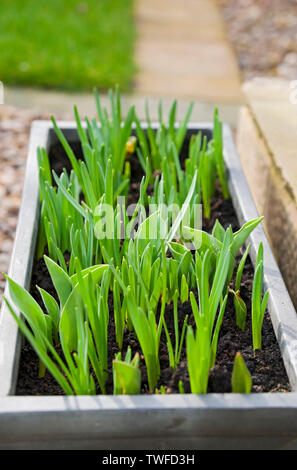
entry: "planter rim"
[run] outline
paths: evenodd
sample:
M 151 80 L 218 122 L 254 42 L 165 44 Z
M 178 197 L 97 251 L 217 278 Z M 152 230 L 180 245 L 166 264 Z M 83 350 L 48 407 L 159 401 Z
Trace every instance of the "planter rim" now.
M 265 410 L 270 409 L 285 410 L 290 409 L 297 412 L 297 392 L 280 392 L 274 393 L 268 392 L 266 393 L 253 393 L 248 395 L 237 393 L 209 393 L 204 395 L 186 394 L 152 395 L 126 395 L 118 396 L 108 395 L 104 396 L 98 395 L 82 396 L 51 396 L 47 395 L 41 396 L 8 396 L 0 398 L 0 416 L 7 414 L 15 415 L 20 413 L 27 414 L 42 412 L 43 413 L 58 411 L 69 413 L 76 411 L 102 411 L 115 412 L 127 410 L 143 411 L 202 410 L 220 410 L 222 411 L 233 410 L 247 411 L 260 409 Z
M 261 224 L 253 231 L 248 240 L 251 244 L 250 255 L 254 265 L 259 244 L 262 240 L 264 247 L 264 285 L 270 289 L 268 308 L 292 389 L 290 393 L 214 394 L 199 395 L 187 394 L 119 396 L 13 396 L 16 384 L 18 365 L 21 348 L 21 337 L 16 324 L 4 303 L 0 315 L 0 449 L 124 449 L 256 449 L 297 448 L 297 315 Z M 39 192 L 36 150 L 39 145 L 48 149 L 50 144 L 58 140 L 54 133 L 52 121 L 33 121 L 31 130 L 22 199 L 9 271 L 9 276 L 26 288 L 30 285 L 32 265 L 39 220 Z M 258 215 L 235 148 L 230 127 L 223 124 L 224 155 L 228 176 L 228 186 L 235 210 L 240 224 Z M 77 140 L 76 122 L 58 121 L 58 125 L 69 140 Z M 194 122 L 188 124 L 188 130 L 212 131 L 212 123 Z M 4 294 L 9 298 L 7 285 Z M 158 123 L 152 123 L 153 128 L 158 128 Z
M 280 403 L 291 404 L 297 388 L 297 315 L 261 224 L 252 233 L 249 238 L 251 245 L 250 255 L 254 265 L 258 247 L 261 240 L 264 246 L 264 286 L 270 290 L 268 308 L 292 389 L 292 392 L 286 393 L 252 394 L 245 396 L 241 406 L 245 403 L 252 407 L 265 396 L 265 403 L 271 407 L 275 401 L 278 407 Z M 32 123 L 21 206 L 19 213 L 18 223 L 8 275 L 26 288 L 29 288 L 33 260 L 33 256 L 38 227 L 39 202 L 38 171 L 36 153 L 36 149 L 40 146 L 48 148 L 53 139 L 59 140 L 54 134 L 52 122 L 47 120 L 37 120 Z M 3 396 L 7 404 L 11 399 L 16 405 L 26 402 L 30 409 L 30 403 L 36 399 L 41 403 L 41 397 L 6 397 L 13 394 L 16 385 L 18 364 L 21 346 L 21 340 L 16 323 L 3 302 L 0 319 L 0 414 L 4 411 L 2 407 Z M 240 224 L 258 216 L 257 210 L 253 200 L 236 151 L 230 126 L 223 123 L 224 157 L 228 175 L 228 182 L 230 193 Z M 58 125 L 69 139 L 77 140 L 76 121 L 57 121 Z M 201 130 L 211 132 L 213 127 L 212 123 L 206 122 L 189 122 L 187 130 Z M 235 399 L 233 394 L 208 394 L 214 396 L 208 399 L 203 398 L 203 403 L 214 404 L 213 397 L 217 395 L 223 397 L 221 403 L 226 404 Z M 117 407 L 124 402 L 123 398 L 111 397 L 96 397 L 96 403 L 107 404 L 114 401 Z M 176 408 L 183 403 L 190 403 L 189 394 L 183 395 L 173 395 Z M 136 401 L 141 400 L 152 404 L 159 403 L 160 398 L 139 396 Z M 46 398 L 51 402 L 66 403 L 65 397 L 52 396 Z M 85 401 L 87 397 L 75 397 L 75 402 Z M 152 123 L 152 127 L 156 129 L 160 127 L 158 123 Z M 166 400 L 171 403 L 171 395 L 167 395 Z M 7 285 L 4 294 L 9 298 Z M 141 123 L 145 129 L 147 123 Z M 128 404 L 130 399 L 125 398 Z M 90 403 L 95 400 L 93 396 Z

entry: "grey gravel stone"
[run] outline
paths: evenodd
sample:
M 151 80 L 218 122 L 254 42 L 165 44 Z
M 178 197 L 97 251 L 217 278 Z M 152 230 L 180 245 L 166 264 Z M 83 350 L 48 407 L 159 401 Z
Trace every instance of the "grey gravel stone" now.
M 49 119 L 50 116 L 48 112 L 41 113 L 35 110 L 21 109 L 10 106 L 2 105 L 0 107 L 0 295 L 2 295 L 4 287 L 4 281 L 3 272 L 7 272 L 11 253 L 16 226 L 22 191 L 31 122 L 37 119 Z M 70 116 L 58 113 L 57 118 L 64 119 Z
M 297 2 L 292 0 L 216 0 L 221 7 L 222 12 L 225 19 L 229 38 L 233 44 L 244 79 L 249 79 L 256 76 L 275 76 L 290 79 L 297 79 L 297 66 L 295 58 L 297 51 Z

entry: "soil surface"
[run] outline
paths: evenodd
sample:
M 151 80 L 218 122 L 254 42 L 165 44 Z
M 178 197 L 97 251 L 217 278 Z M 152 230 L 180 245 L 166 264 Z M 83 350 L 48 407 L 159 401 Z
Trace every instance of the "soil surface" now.
M 251 298 L 253 275 L 253 267 L 248 257 L 243 273 L 240 292 L 242 299 L 246 302 L 248 311 L 245 331 L 243 332 L 236 326 L 234 305 L 232 295 L 229 296 L 218 343 L 216 363 L 215 367 L 210 371 L 208 392 L 212 393 L 231 392 L 231 378 L 234 359 L 237 352 L 241 353 L 252 376 L 253 387 L 251 392 L 286 392 L 290 390 L 289 383 L 268 312 L 266 312 L 263 324 L 262 350 L 254 352 L 252 346 L 251 315 Z M 25 343 L 22 349 L 16 395 L 60 395 L 64 393 L 49 373 L 42 379 L 38 378 L 38 358 L 29 344 Z M 187 367 L 185 342 L 183 346 L 180 363 L 175 371 L 169 366 L 168 353 L 165 334 L 163 331 L 160 344 L 160 359 L 161 373 L 158 387 L 164 386 L 167 393 L 179 393 L 178 384 L 181 379 L 186 393 L 190 393 L 190 386 Z M 236 214 L 233 207 L 231 199 L 223 200 L 218 184 L 217 189 L 211 205 L 211 216 L 209 220 L 203 219 L 203 229 L 210 232 L 217 218 L 226 229 L 230 223 L 234 231 L 239 228 Z M 32 275 L 31 292 L 38 302 L 43 306 L 36 284 L 57 297 L 43 259 L 34 263 Z M 110 318 L 108 335 L 109 363 L 109 378 L 107 382 L 107 393 L 111 395 L 113 391 L 112 376 L 112 360 L 118 351 L 115 336 L 115 329 L 113 317 L 113 300 L 111 294 L 109 300 Z M 150 393 L 148 389 L 145 364 L 138 342 L 133 333 L 125 330 L 123 349 L 123 356 L 130 344 L 133 356 L 138 351 L 141 358 L 142 386 L 142 393 Z M 138 201 L 139 183 L 143 173 L 141 167 L 137 161 L 132 159 L 131 164 L 132 172 L 129 199 L 131 203 Z M 59 173 L 67 165 L 58 145 L 50 153 L 53 168 Z M 185 316 L 188 315 L 188 324 L 195 326 L 190 303 L 186 302 L 178 306 L 179 324 L 181 330 Z M 165 316 L 169 331 L 174 345 L 173 305 L 169 305 L 166 309 Z M 234 288 L 234 278 L 231 282 L 231 288 Z M 198 292 L 193 291 L 196 297 Z

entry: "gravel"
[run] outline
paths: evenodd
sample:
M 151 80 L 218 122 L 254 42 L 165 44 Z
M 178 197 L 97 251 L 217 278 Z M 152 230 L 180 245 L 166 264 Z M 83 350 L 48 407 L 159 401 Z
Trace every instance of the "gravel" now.
M 0 209 L 0 293 L 2 295 L 5 283 L 2 273 L 8 271 L 10 258 L 16 227 L 21 198 L 29 138 L 31 121 L 38 119 L 50 119 L 49 113 L 32 110 L 24 110 L 4 105 L 0 105 L 0 196 L 1 200 Z M 57 115 L 57 119 L 65 119 L 70 117 L 65 115 Z
M 244 80 L 259 76 L 273 76 L 290 80 L 297 79 L 297 0 L 217 0 L 222 10 L 223 15 L 226 21 L 226 25 L 229 38 L 234 47 L 242 74 Z

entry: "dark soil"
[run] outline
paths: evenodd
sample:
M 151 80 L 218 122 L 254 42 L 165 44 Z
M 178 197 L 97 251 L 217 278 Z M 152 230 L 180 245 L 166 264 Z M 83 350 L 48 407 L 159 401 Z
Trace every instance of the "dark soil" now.
M 233 299 L 230 294 L 229 297 L 219 338 L 217 351 L 216 366 L 210 371 L 208 392 L 212 393 L 231 392 L 231 377 L 234 359 L 237 352 L 241 353 L 252 376 L 253 392 L 262 392 L 289 391 L 290 387 L 276 338 L 269 315 L 266 311 L 262 332 L 262 350 L 254 352 L 252 346 L 251 317 L 251 297 L 253 274 L 253 268 L 249 257 L 242 276 L 241 289 L 241 296 L 246 303 L 248 312 L 245 332 L 243 332 L 236 326 Z M 49 373 L 42 379 L 38 378 L 38 358 L 29 344 L 25 343 L 22 349 L 16 395 L 60 395 L 64 393 Z M 169 361 L 165 334 L 163 333 L 161 339 L 159 355 L 160 359 L 161 373 L 158 387 L 163 385 L 168 393 L 179 393 L 178 384 L 181 379 L 186 393 L 190 392 L 190 386 L 187 368 L 185 343 L 183 348 L 180 362 L 176 372 L 169 367 Z M 203 229 L 210 232 L 217 218 L 225 228 L 231 224 L 234 231 L 238 229 L 238 221 L 231 200 L 223 200 L 218 187 L 212 202 L 211 220 L 203 220 Z M 36 284 L 55 295 L 55 291 L 53 287 L 43 259 L 34 263 L 32 275 L 31 292 L 42 307 Z M 113 314 L 112 294 L 109 298 L 110 315 L 109 332 L 109 378 L 107 384 L 107 393 L 112 395 L 112 360 L 118 351 L 116 341 Z M 142 393 L 148 393 L 146 369 L 137 339 L 132 333 L 126 331 L 124 335 L 123 356 L 130 344 L 133 354 L 139 351 L 141 358 L 142 386 Z M 139 175 L 141 179 L 142 170 L 138 163 L 133 162 L 134 174 L 132 181 L 130 196 L 130 202 L 137 202 L 139 188 Z M 178 307 L 180 331 L 185 317 L 188 313 L 188 324 L 195 325 L 190 304 L 186 302 Z M 166 308 L 165 318 L 174 344 L 173 305 Z M 58 172 L 64 165 L 55 165 Z

